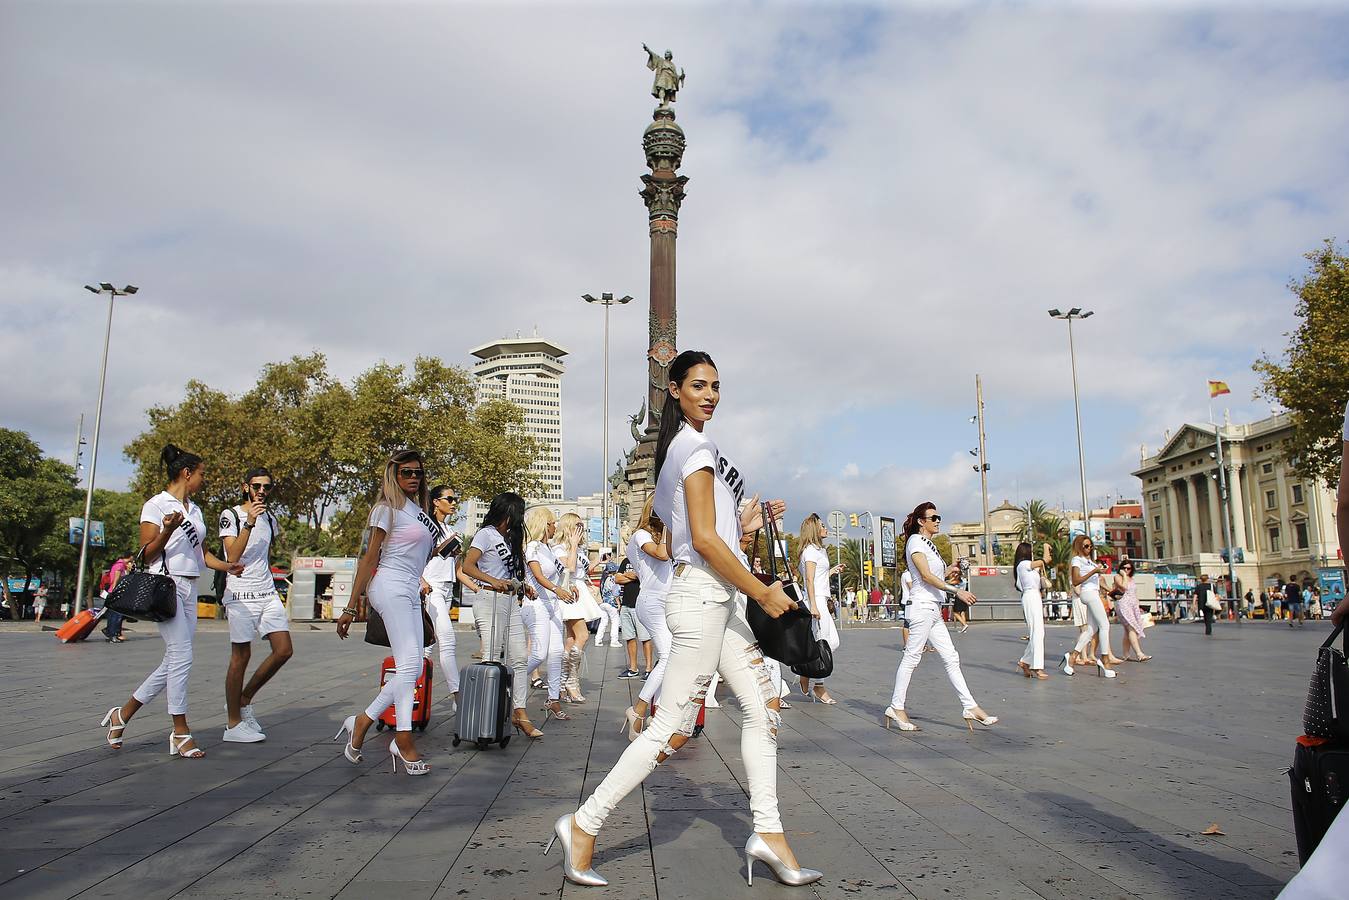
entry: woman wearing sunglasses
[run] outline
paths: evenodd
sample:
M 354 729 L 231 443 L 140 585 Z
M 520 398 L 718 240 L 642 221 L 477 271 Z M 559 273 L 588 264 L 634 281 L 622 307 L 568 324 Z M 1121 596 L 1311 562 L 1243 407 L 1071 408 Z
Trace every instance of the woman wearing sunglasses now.
M 895 686 L 890 705 L 884 712 L 884 723 L 888 729 L 892 721 L 902 731 L 920 731 L 905 712 L 906 695 L 912 675 L 922 658 L 925 646 L 930 642 L 943 661 L 948 677 L 962 704 L 962 717 L 971 731 L 975 722 L 990 728 L 999 718 L 986 714 L 975 701 L 967 685 L 960 667 L 959 658 L 941 614 L 941 605 L 948 592 L 970 606 L 976 602 L 975 596 L 967 591 L 948 585 L 947 579 L 959 573 L 958 565 L 947 565 L 932 540 L 939 532 L 941 519 L 931 501 L 919 504 L 906 518 L 903 526 L 906 566 L 914 575 L 910 596 L 910 636 L 897 672 Z
M 1080 659 L 1086 654 L 1093 638 L 1099 638 L 1099 658 L 1094 662 L 1099 675 L 1113 679 L 1117 674 L 1105 664 L 1116 664 L 1122 661 L 1112 655 L 1110 641 L 1110 625 L 1106 608 L 1100 594 L 1100 575 L 1109 573 L 1107 567 L 1097 563 L 1093 557 L 1094 542 L 1087 535 L 1079 534 L 1073 541 L 1070 574 L 1070 582 L 1079 589 L 1082 603 L 1086 609 L 1088 617 L 1087 627 L 1080 634 L 1073 651 Z M 1074 672 L 1070 654 L 1064 654 L 1062 668 L 1064 673 L 1071 676 Z
M 1122 561 L 1114 578 L 1114 584 L 1110 594 L 1118 597 L 1116 604 L 1116 612 L 1124 627 L 1125 653 L 1123 659 L 1144 662 L 1153 658 L 1142 652 L 1140 641 L 1144 634 L 1145 625 L 1137 596 L 1134 561 L 1127 560 Z
M 426 658 L 438 657 L 451 699 L 451 716 L 457 711 L 459 683 L 454 626 L 451 616 L 453 584 L 463 576 L 458 573 L 456 561 L 460 551 L 461 537 L 453 527 L 457 518 L 459 498 L 453 489 L 446 485 L 439 485 L 430 491 L 431 514 L 437 525 L 437 533 L 434 550 L 422 573 L 421 580 L 421 591 L 425 599 L 425 605 L 434 627 L 436 643 L 423 651 Z M 464 579 L 466 585 L 471 585 L 468 579 Z
M 425 511 L 427 496 L 423 456 L 413 449 L 395 453 L 386 464 L 378 499 L 369 515 L 369 544 L 360 559 L 352 587 L 353 606 L 346 607 L 337 621 L 338 638 L 345 639 L 365 597 L 386 626 L 396 670 L 364 712 L 346 719 L 336 737 L 349 736 L 343 753 L 353 765 L 361 761 L 360 749 L 370 725 L 392 704 L 396 709 L 395 737 L 389 746 L 395 773 L 400 762 L 409 776 L 429 775 L 430 769 L 418 751 L 411 726 L 416 680 L 422 669 L 424 640 L 420 586 L 423 571 L 440 534 L 438 525 Z

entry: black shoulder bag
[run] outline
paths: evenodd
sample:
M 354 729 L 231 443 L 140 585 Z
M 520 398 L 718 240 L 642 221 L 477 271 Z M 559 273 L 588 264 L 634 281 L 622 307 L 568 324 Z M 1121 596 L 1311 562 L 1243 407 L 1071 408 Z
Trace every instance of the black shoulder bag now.
M 782 580 L 785 592 L 798 606 L 777 618 L 772 617 L 754 600 L 746 598 L 746 617 L 761 651 L 765 656 L 793 667 L 808 664 L 819 658 L 819 643 L 814 639 L 811 613 L 800 598 L 799 589 L 792 579 L 789 571 Z M 779 580 L 776 564 L 775 543 L 777 536 L 776 527 L 771 515 L 770 503 L 763 503 L 763 513 L 765 537 L 768 543 L 769 574 L 755 573 L 755 577 L 769 586 Z
M 166 562 L 162 553 L 159 573 L 148 571 L 144 568 L 145 547 L 141 547 L 128 570 L 124 573 L 107 597 L 104 606 L 134 622 L 143 619 L 154 622 L 161 622 L 174 618 L 178 610 L 176 582 L 167 573 Z
M 1349 662 L 1345 659 L 1349 649 L 1349 635 L 1342 624 L 1332 632 L 1319 648 L 1316 666 L 1311 681 L 1304 710 L 1303 723 L 1304 734 L 1312 737 L 1349 739 Z M 1334 647 L 1334 641 L 1344 632 L 1343 649 Z

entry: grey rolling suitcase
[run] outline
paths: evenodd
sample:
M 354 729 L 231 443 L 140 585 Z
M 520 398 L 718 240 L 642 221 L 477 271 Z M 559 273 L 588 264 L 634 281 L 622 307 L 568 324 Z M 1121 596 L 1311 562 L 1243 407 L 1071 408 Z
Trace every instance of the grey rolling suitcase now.
M 453 746 L 458 747 L 462 740 L 475 742 L 478 750 L 484 750 L 493 742 L 504 748 L 509 744 L 508 717 L 511 706 L 513 672 L 500 661 L 491 660 L 468 665 L 461 670 L 459 702 Z M 493 614 L 487 647 L 494 648 L 494 630 L 496 618 Z

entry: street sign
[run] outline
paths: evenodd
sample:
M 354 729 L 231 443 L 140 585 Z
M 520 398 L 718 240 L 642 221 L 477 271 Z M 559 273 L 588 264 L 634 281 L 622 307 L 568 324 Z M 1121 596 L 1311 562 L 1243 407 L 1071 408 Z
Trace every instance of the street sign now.
M 840 511 L 831 511 L 828 516 L 828 523 L 831 530 L 837 532 L 843 530 L 847 520 L 844 513 Z

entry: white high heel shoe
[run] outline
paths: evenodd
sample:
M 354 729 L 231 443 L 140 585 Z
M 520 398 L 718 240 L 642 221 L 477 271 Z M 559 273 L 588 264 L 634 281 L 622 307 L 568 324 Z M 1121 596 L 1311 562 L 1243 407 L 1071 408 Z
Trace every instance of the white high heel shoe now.
M 890 728 L 890 723 L 894 722 L 896 726 L 900 731 L 907 732 L 916 732 L 922 730 L 906 718 L 901 718 L 892 707 L 887 707 L 884 713 L 883 723 L 888 731 Z
M 398 762 L 402 762 L 406 772 L 410 776 L 421 776 L 430 774 L 430 766 L 423 760 L 408 760 L 403 757 L 396 742 L 390 742 L 391 761 L 393 766 L 393 771 L 396 775 L 398 768 Z
M 183 745 L 193 741 L 190 733 L 180 735 L 171 732 L 169 738 L 169 748 L 170 756 L 178 756 L 185 759 L 195 759 L 205 757 L 205 752 L 199 748 L 194 747 L 190 750 L 184 750 Z
M 1071 663 L 1071 653 L 1065 653 L 1063 657 L 1062 666 L 1062 670 L 1064 674 L 1070 676 L 1074 675 L 1075 671 Z
M 1117 677 L 1117 672 L 1107 668 L 1102 661 L 1097 660 L 1096 665 L 1098 675 L 1108 678 L 1113 678 Z
M 620 733 L 626 731 L 629 742 L 635 741 L 645 725 L 645 718 L 637 714 L 633 707 L 629 706 L 625 711 L 625 719 L 620 725 Z
M 106 742 L 112 749 L 121 749 L 123 742 L 123 736 L 126 724 L 121 715 L 121 707 L 114 707 L 107 712 L 99 726 L 107 728 Z M 114 717 L 118 720 L 113 722 Z
M 752 886 L 752 876 L 753 864 L 756 860 L 767 864 L 777 881 L 785 885 L 798 886 L 814 883 L 822 878 L 822 872 L 808 868 L 792 869 L 785 864 L 771 847 L 759 834 L 755 833 L 748 840 L 745 847 L 747 870 L 747 885 Z
M 998 717 L 985 714 L 982 718 L 975 714 L 971 710 L 967 710 L 962 713 L 962 717 L 966 722 L 967 726 L 972 733 L 973 729 L 973 724 L 977 722 L 985 727 L 990 727 L 999 721 Z
M 574 814 L 569 814 L 561 817 L 555 822 L 554 833 L 544 850 L 544 856 L 548 854 L 555 841 L 560 841 L 563 854 L 564 877 L 572 883 L 583 886 L 607 886 L 607 880 L 592 867 L 585 870 L 579 870 L 572 865 L 572 832 L 574 821 Z
M 362 760 L 362 755 L 359 749 L 354 747 L 350 739 L 354 736 L 354 728 L 357 716 L 348 716 L 333 739 L 335 741 L 347 734 L 348 738 L 343 751 L 344 756 L 351 764 L 359 764 Z

